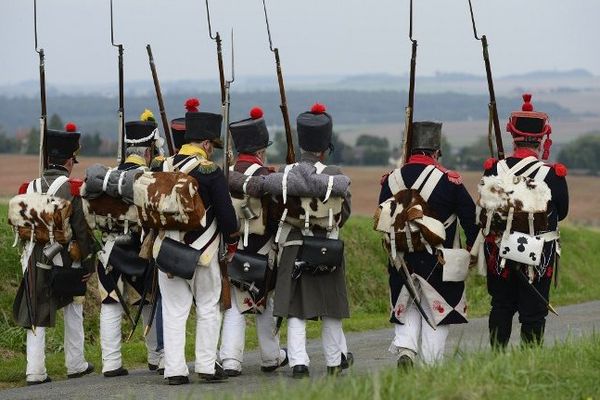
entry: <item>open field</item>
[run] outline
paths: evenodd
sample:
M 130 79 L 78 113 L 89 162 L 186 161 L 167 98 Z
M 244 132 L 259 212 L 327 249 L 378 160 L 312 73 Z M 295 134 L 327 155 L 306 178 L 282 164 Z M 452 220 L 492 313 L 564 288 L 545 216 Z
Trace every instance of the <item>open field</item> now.
M 600 225 L 600 209 L 595 205 L 600 204 L 600 177 L 570 176 L 568 178 L 571 201 L 570 213 L 567 220 L 572 223 L 596 226 Z M 371 216 L 376 208 L 380 189 L 380 180 L 382 175 L 390 171 L 390 167 L 346 167 L 345 171 L 352 179 L 353 213 L 357 215 Z M 0 160 L 0 198 L 8 198 L 14 195 L 21 183 L 38 175 L 37 157 L 24 155 L 1 155 Z M 80 163 L 75 166 L 73 176 L 82 177 L 85 169 L 90 165 L 97 162 L 112 166 L 116 160 L 112 158 L 101 158 L 81 157 Z M 463 174 L 466 186 L 474 197 L 476 194 L 476 187 L 481 176 L 480 172 L 467 172 Z

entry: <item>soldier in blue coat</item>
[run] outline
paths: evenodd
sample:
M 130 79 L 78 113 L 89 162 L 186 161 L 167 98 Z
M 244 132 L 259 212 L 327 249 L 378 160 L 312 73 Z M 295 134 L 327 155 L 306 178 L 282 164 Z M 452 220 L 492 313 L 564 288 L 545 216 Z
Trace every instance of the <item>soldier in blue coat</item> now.
M 524 103 L 521 111 L 512 112 L 506 129 L 513 136 L 514 150 L 512 155 L 504 160 L 488 159 L 484 165 L 484 177 L 501 177 L 508 173 L 518 177 L 526 176 L 550 191 L 550 199 L 545 206 L 545 210 L 535 215 L 533 230 L 532 234 L 543 238 L 545 242 L 540 259 L 528 265 L 508 260 L 502 262 L 502 254 L 498 245 L 504 233 L 506 223 L 496 226 L 492 223 L 491 229 L 485 234 L 484 245 L 487 274 L 488 291 L 492 298 L 491 303 L 492 307 L 489 318 L 490 341 L 493 348 L 503 348 L 507 346 L 511 334 L 513 315 L 518 312 L 521 325 L 521 341 L 526 344 L 542 343 L 548 307 L 540 295 L 548 302 L 552 277 L 558 264 L 560 249 L 558 230 L 558 223 L 568 215 L 569 199 L 566 179 L 567 169 L 561 164 L 548 165 L 539 159 L 542 152 L 542 160 L 548 159 L 551 143 L 550 137 L 551 129 L 546 113 L 534 111 L 530 94 L 523 94 Z M 523 231 L 529 233 L 528 223 L 524 221 L 525 229 L 521 229 L 519 219 L 516 212 L 512 225 L 512 232 Z M 529 196 L 537 195 L 533 192 Z
M 430 364 L 442 358 L 448 333 L 448 325 L 466 323 L 466 302 L 464 282 L 443 281 L 443 267 L 439 254 L 435 248 L 420 247 L 415 245 L 414 250 L 405 252 L 394 259 L 405 263 L 417 288 L 421 288 L 421 303 L 425 312 L 436 327 L 435 330 L 427 324 L 406 292 L 404 276 L 397 266 L 390 263 L 388 268 L 392 310 L 390 320 L 395 326 L 395 337 L 389 350 L 398 357 L 398 367 L 404 367 L 412 365 L 418 353 L 424 362 Z M 463 184 L 459 174 L 443 167 L 439 162 L 441 155 L 441 123 L 429 122 L 413 122 L 414 136 L 410 156 L 405 165 L 383 177 L 379 200 L 380 204 L 398 194 L 399 187 L 394 183 L 399 180 L 403 181 L 403 188 L 415 188 L 426 203 L 423 207 L 429 209 L 425 213 L 444 225 L 445 232 L 440 239 L 444 248 L 451 248 L 455 246 L 456 233 L 460 223 L 465 233 L 468 247 L 472 245 L 477 234 L 477 227 L 475 223 L 475 204 Z M 419 178 L 420 183 L 415 184 Z

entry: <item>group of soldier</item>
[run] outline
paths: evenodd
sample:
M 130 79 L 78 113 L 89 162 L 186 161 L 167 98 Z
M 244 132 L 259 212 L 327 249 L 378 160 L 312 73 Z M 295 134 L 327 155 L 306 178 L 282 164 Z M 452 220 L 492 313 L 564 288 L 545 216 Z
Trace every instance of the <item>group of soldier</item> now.
M 15 303 L 16 322 L 27 329 L 27 384 L 50 382 L 45 366 L 44 329 L 54 326 L 56 310 L 64 308 L 65 334 L 65 358 L 68 379 L 91 373 L 95 367 L 84 358 L 83 310 L 81 293 L 58 297 L 51 287 L 51 267 L 81 269 L 82 286 L 97 272 L 101 300 L 100 331 L 104 377 L 127 375 L 121 355 L 122 314 L 131 319 L 125 302 L 137 305 L 145 322 L 148 368 L 161 374 L 173 385 L 190 383 L 185 354 L 186 326 L 191 306 L 195 304 L 196 326 L 194 372 L 204 381 L 220 381 L 242 374 L 246 317 L 255 314 L 262 372 L 269 373 L 289 364 L 294 378 L 308 377 L 310 360 L 306 350 L 306 320 L 321 320 L 323 349 L 328 374 L 336 375 L 353 365 L 354 357 L 348 349 L 341 321 L 350 316 L 343 256 L 339 231 L 350 216 L 351 200 L 341 169 L 323 164 L 332 150 L 332 117 L 320 103 L 297 117 L 297 134 L 302 156 L 296 164 L 282 167 L 279 172 L 266 164 L 266 151 L 271 142 L 262 110 L 253 108 L 250 118 L 229 124 L 237 159 L 230 171 L 224 171 L 212 160 L 216 149 L 221 148 L 222 115 L 197 110 L 197 102 L 188 102 L 186 117 L 172 120 L 171 127 L 177 153 L 167 158 L 156 157 L 157 125 L 151 116 L 125 124 L 126 159 L 116 168 L 120 171 L 183 171 L 195 181 L 205 210 L 202 226 L 189 231 L 167 230 L 154 234 L 156 242 L 169 239 L 199 251 L 200 260 L 192 266 L 191 280 L 158 267 L 156 245 L 143 276 L 130 276 L 111 265 L 106 243 L 116 244 L 119 235 L 104 231 L 98 243 L 85 217 L 80 181 L 68 178 L 76 161 L 80 135 L 75 127 L 47 133 L 48 166 L 39 179 L 23 185 L 20 192 L 50 192 L 71 202 L 72 246 L 65 246 L 49 260 L 45 252 L 48 243 L 24 243 L 23 254 L 36 269 L 35 296 L 27 295 L 32 286 L 24 279 Z M 447 279 L 444 271 L 451 261 L 441 250 L 460 248 L 458 229 L 462 225 L 471 266 L 479 259 L 486 272 L 492 303 L 489 324 L 491 344 L 495 349 L 508 346 L 514 313 L 518 311 L 524 343 L 541 343 L 543 336 L 551 279 L 559 256 L 558 235 L 547 235 L 540 261 L 533 266 L 502 258 L 501 230 L 488 227 L 458 174 L 441 166 L 441 123 L 414 122 L 414 137 L 406 164 L 383 177 L 379 203 L 393 205 L 380 210 L 398 216 L 389 228 L 404 217 L 403 229 L 391 231 L 384 241 L 389 254 L 390 318 L 395 330 L 390 350 L 397 358 L 398 366 L 406 369 L 420 358 L 427 365 L 442 359 L 450 324 L 466 323 L 465 279 Z M 504 160 L 486 160 L 484 176 L 497 177 L 509 169 L 514 176 L 530 176 L 548 185 L 552 197 L 547 203 L 547 226 L 533 229 L 535 235 L 554 234 L 569 209 L 565 167 L 559 164 L 547 165 L 539 160 L 544 135 L 549 135 L 547 115 L 534 112 L 528 100 L 521 111 L 512 114 L 508 129 L 514 139 L 514 153 Z M 252 260 L 260 255 L 267 265 L 264 281 L 251 285 L 228 284 L 219 262 L 232 266 L 242 257 Z M 310 179 L 324 177 L 326 192 L 294 194 L 293 170 L 309 171 Z M 141 216 L 138 225 L 130 225 L 126 232 L 137 253 L 142 251 L 152 233 L 145 228 Z M 254 217 L 240 215 L 252 199 L 259 204 L 263 228 L 258 230 L 248 229 Z M 283 318 L 287 321 L 287 349 L 281 346 L 277 332 Z M 282 184 L 282 193 L 274 193 L 265 187 L 270 178 Z M 435 245 L 424 233 L 435 230 L 436 223 L 443 225 Z M 325 262 L 314 261 L 310 252 L 315 246 Z M 409 203 L 418 198 L 424 202 L 412 209 Z M 405 249 L 396 248 L 396 241 L 404 240 Z M 230 307 L 225 309 L 223 299 L 230 296 Z M 252 194 L 249 186 L 262 186 Z M 77 247 L 79 254 L 73 255 L 70 247 Z M 311 213 L 302 204 L 313 204 Z M 243 182 L 241 192 L 234 181 Z M 372 274 L 384 273 L 373 267 Z M 294 214 L 294 204 L 301 210 Z M 245 267 L 254 268 L 251 260 Z

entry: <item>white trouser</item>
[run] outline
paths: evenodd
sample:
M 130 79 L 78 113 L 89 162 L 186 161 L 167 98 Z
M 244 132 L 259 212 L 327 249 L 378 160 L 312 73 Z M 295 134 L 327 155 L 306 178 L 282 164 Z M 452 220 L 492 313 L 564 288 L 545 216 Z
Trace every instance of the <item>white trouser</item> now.
M 222 314 L 220 310 L 221 276 L 216 254 L 211 261 L 208 267 L 200 266 L 196 267 L 194 276 L 190 281 L 178 277 L 168 278 L 167 274 L 159 270 L 159 284 L 162 296 L 163 335 L 164 341 L 165 378 L 173 376 L 188 376 L 189 372 L 185 358 L 186 322 L 194 299 L 196 304 L 195 373 L 214 374 L 217 355 L 217 348 Z
M 341 363 L 341 354 L 346 355 L 348 351 L 345 336 L 342 327 L 342 320 L 324 317 L 322 319 L 322 342 L 327 367 L 339 366 Z M 306 321 L 298 318 L 288 318 L 288 354 L 290 367 L 297 365 L 304 365 L 308 366 L 310 362 L 306 349 Z
M 404 325 L 395 324 L 395 337 L 389 349 L 389 351 L 397 355 L 401 353 L 403 349 L 409 349 L 415 353 L 419 353 L 424 363 L 428 364 L 432 364 L 443 358 L 447 336 L 449 331 L 448 326 L 444 325 L 438 325 L 434 331 L 420 314 L 415 304 L 413 302 L 406 310 Z M 432 321 L 433 319 L 429 307 L 424 307 L 425 311 Z
M 220 356 L 224 369 L 229 369 L 241 371 L 242 367 L 245 338 L 246 319 L 244 314 L 240 313 L 237 302 L 232 298 L 232 307 L 224 313 L 223 325 L 221 341 Z M 262 314 L 256 314 L 256 328 L 261 357 L 261 366 L 268 367 L 277 366 L 284 360 L 286 355 L 285 351 L 280 349 L 279 335 L 273 335 L 274 322 L 273 315 L 273 298 L 269 295 L 265 309 Z
M 122 367 L 121 347 L 122 329 L 121 329 L 123 310 L 120 303 L 101 304 L 100 321 L 100 331 L 102 355 L 102 372 L 112 371 Z M 157 330 L 157 325 L 155 320 L 146 338 L 147 358 L 149 364 L 153 364 L 163 368 L 162 351 L 158 349 Z M 142 316 L 144 325 L 148 325 L 152 307 L 151 305 L 145 305 L 142 310 Z M 130 329 L 128 322 L 127 327 Z M 132 308 L 137 309 L 137 307 Z
M 89 367 L 84 357 L 84 340 L 83 317 L 83 304 L 70 303 L 63 308 L 64 312 L 64 342 L 65 364 L 67 368 L 67 374 L 73 374 L 85 371 Z M 45 327 L 37 327 L 35 336 L 31 330 L 27 330 L 27 360 L 26 377 L 27 381 L 41 381 L 47 379 L 47 374 L 45 364 Z

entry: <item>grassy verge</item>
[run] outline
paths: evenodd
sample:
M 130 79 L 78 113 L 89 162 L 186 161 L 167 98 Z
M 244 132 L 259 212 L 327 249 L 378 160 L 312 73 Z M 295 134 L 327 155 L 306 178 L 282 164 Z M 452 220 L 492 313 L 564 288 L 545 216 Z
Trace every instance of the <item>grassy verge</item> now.
M 379 235 L 372 231 L 370 218 L 354 216 L 343 230 L 347 253 L 347 277 L 352 313 L 352 318 L 344 322 L 345 331 L 359 331 L 371 329 L 389 327 L 387 311 L 389 307 L 387 283 L 386 258 L 381 246 Z M 0 355 L 0 387 L 24 383 L 25 359 L 25 330 L 15 327 L 12 319 L 12 304 L 21 274 L 17 250 L 10 247 L 12 243 L 12 234 L 6 222 L 7 208 L 5 204 L 0 204 Z M 600 285 L 589 285 L 596 280 L 596 272 L 600 266 L 600 232 L 581 227 L 570 226 L 563 229 L 562 234 L 563 252 L 560 287 L 551 294 L 553 305 L 562 305 L 596 299 L 600 299 Z M 95 279 L 92 279 L 85 306 L 86 356 L 100 369 L 101 359 L 99 340 L 99 303 L 95 286 Z M 66 372 L 64 366 L 62 317 L 60 312 L 56 328 L 47 330 L 47 369 L 53 378 L 63 378 Z M 469 310 L 472 317 L 485 315 L 489 310 L 489 302 L 484 278 L 472 275 L 468 283 Z M 131 342 L 123 344 L 123 355 L 126 368 L 145 366 L 145 349 L 139 331 Z M 194 324 L 189 322 L 186 352 L 189 360 L 193 360 Z M 248 318 L 247 348 L 255 348 L 257 342 L 252 318 Z M 320 336 L 320 323 L 308 322 L 308 337 Z M 285 334 L 281 341 L 285 344 Z
M 600 367 L 600 336 L 595 335 L 586 339 L 558 344 L 550 348 L 521 349 L 504 353 L 481 353 L 471 354 L 466 358 L 454 358 L 434 367 L 417 368 L 404 372 L 393 369 L 364 376 L 351 376 L 301 383 L 292 390 L 282 382 L 279 387 L 241 397 L 265 400 L 286 398 L 287 400 L 314 399 L 490 399 L 498 400 L 529 399 L 594 399 L 600 392 L 598 384 L 598 371 Z M 226 395 L 228 399 L 239 399 L 240 395 Z

